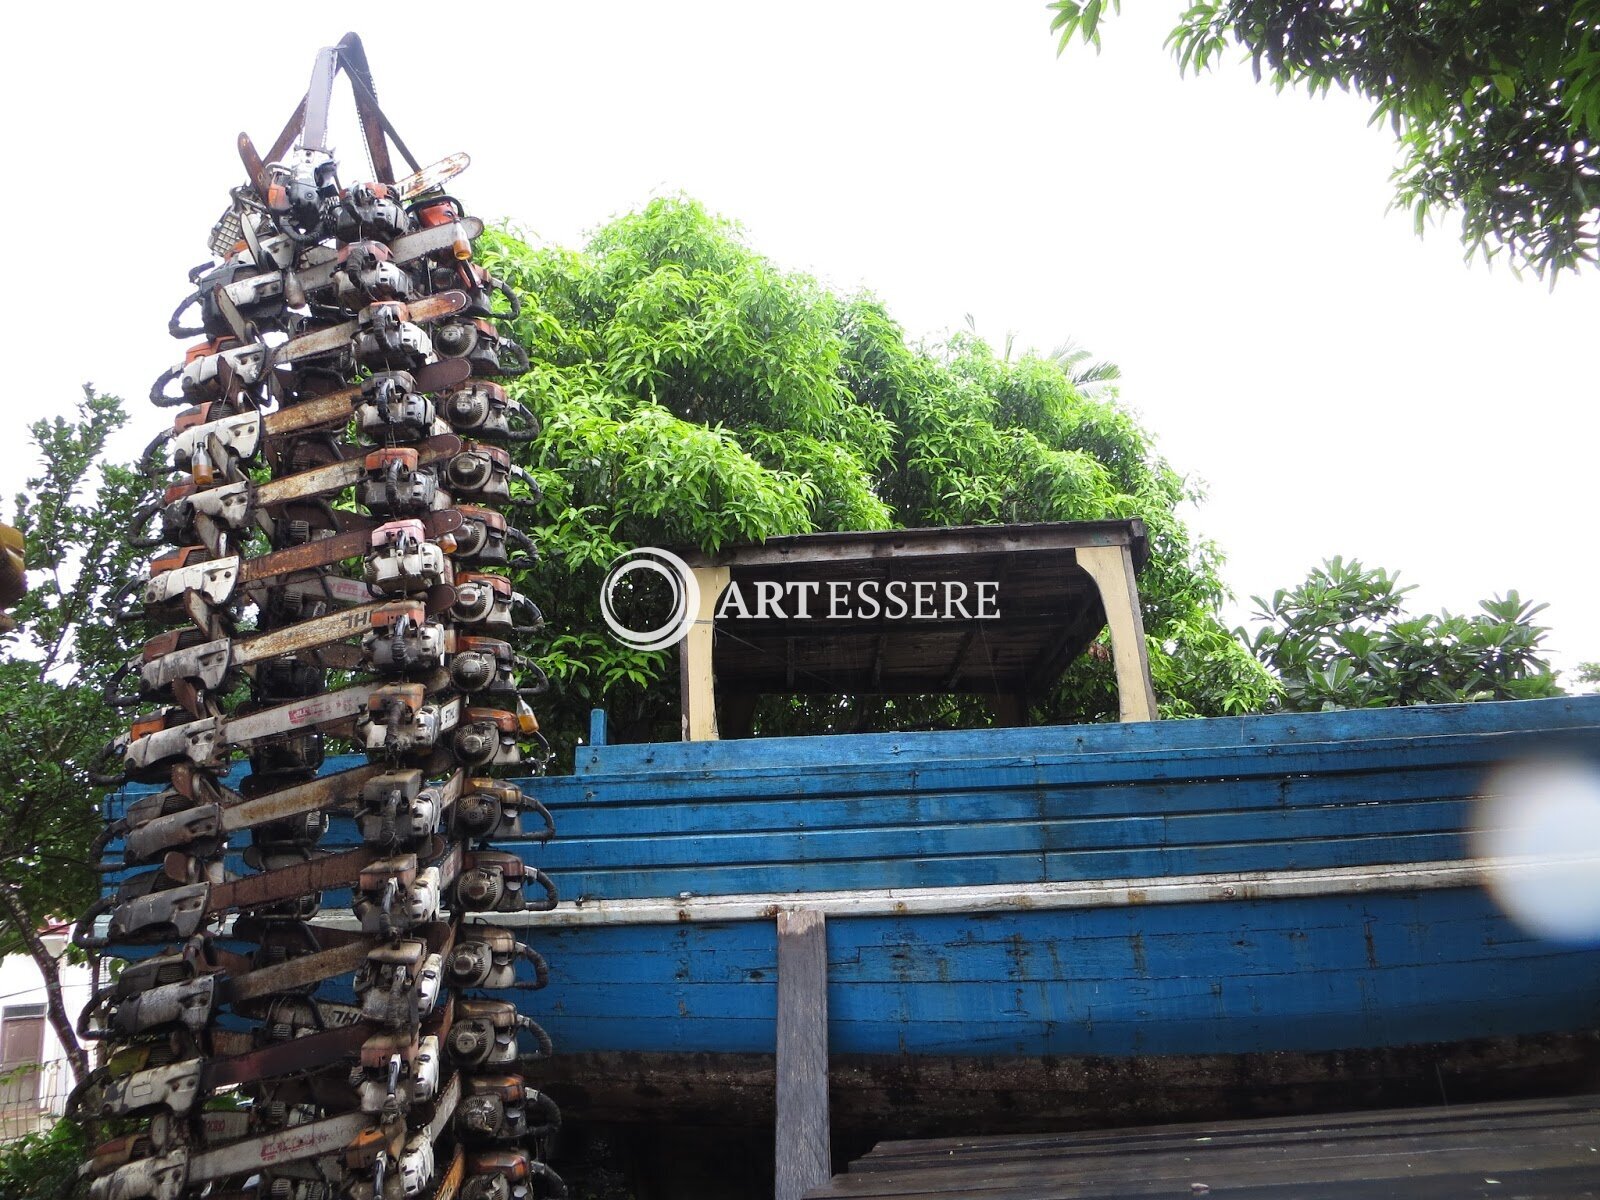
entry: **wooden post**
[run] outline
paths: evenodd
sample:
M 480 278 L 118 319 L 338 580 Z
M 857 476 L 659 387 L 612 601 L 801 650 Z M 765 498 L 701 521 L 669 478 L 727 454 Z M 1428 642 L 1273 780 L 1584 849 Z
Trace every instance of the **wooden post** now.
M 680 646 L 680 692 L 682 741 L 717 740 L 713 663 L 714 615 L 718 599 L 731 578 L 730 567 L 692 567 L 699 588 L 700 609 L 696 619 Z
M 826 930 L 824 914 L 814 911 L 780 912 L 777 917 L 776 1162 L 775 1200 L 798 1200 L 808 1191 L 827 1183 L 831 1174 L 831 1155 L 828 1081 L 827 980 Z
M 720 694 L 717 704 L 718 724 L 718 735 L 733 738 L 747 738 L 753 735 L 753 713 L 760 696 L 753 692 L 725 693 Z
M 1029 720 L 1029 705 L 1027 696 L 1020 693 L 1004 693 L 993 696 L 993 701 L 997 725 L 1005 727 L 1025 727 Z
M 1150 674 L 1144 630 L 1131 551 L 1127 545 L 1115 546 L 1084 546 L 1074 550 L 1077 562 L 1094 580 L 1100 595 L 1110 631 L 1119 698 L 1119 721 L 1156 721 L 1158 714 Z

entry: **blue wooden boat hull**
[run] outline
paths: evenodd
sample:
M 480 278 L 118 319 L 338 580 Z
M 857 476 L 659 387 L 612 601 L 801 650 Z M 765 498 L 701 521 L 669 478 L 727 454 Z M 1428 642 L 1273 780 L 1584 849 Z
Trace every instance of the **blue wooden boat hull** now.
M 1575 953 L 1520 933 L 1481 889 L 1309 900 L 828 921 L 830 1047 L 837 1053 L 1023 1057 L 1306 1052 L 1451 1041 L 1600 1027 L 1600 953 Z M 772 1053 L 776 1007 L 776 940 L 770 921 L 722 924 L 585 928 L 540 932 L 531 940 L 550 959 L 552 984 L 532 1005 L 561 1048 L 570 1050 Z
M 880 1131 L 994 1130 L 1491 1097 L 1600 1086 L 1600 942 L 1555 942 L 1521 929 L 1478 882 L 1466 830 L 1496 766 L 1556 750 L 1600 765 L 1600 696 L 1560 700 L 1127 725 L 581 747 L 575 775 L 522 781 L 557 816 L 557 841 L 499 843 L 555 876 L 565 898 L 557 912 L 503 918 L 550 961 L 549 988 L 520 994 L 558 1046 L 540 1084 L 591 1121 L 771 1122 L 779 910 L 810 905 L 827 913 L 829 1031 L 835 1113 Z M 333 849 L 356 841 L 345 821 L 323 843 Z M 333 914 L 349 897 L 328 892 L 323 911 Z
M 1551 942 L 1521 928 L 1468 876 L 1451 886 L 1373 885 L 1369 877 L 1464 861 L 1475 800 L 1496 764 L 1553 750 L 1600 758 L 1600 697 L 1553 701 L 1111 726 L 582 748 L 577 775 L 528 782 L 556 814 L 561 838 L 524 854 L 560 880 L 567 902 L 553 918 L 533 917 L 524 933 L 551 961 L 552 984 L 529 1003 L 560 1049 L 552 1086 L 576 1090 L 594 1115 L 768 1118 L 775 1029 L 776 909 L 803 903 L 827 909 L 829 1031 L 836 1109 L 860 1108 L 906 1130 L 940 1127 L 929 1115 L 948 1109 L 952 1127 L 978 1109 L 1006 1108 L 1018 1128 L 1032 1121 L 1199 1114 L 1230 1096 L 1233 1111 L 1277 1111 L 1326 1103 L 1484 1096 L 1600 1079 L 1600 943 Z M 1029 893 L 1099 881 L 1283 880 L 1297 872 L 1335 880 L 1317 894 L 1221 895 L 1177 903 L 1131 899 L 1030 910 Z M 963 889 L 1015 895 L 1015 905 L 960 911 Z M 894 913 L 895 898 L 933 895 L 955 911 Z

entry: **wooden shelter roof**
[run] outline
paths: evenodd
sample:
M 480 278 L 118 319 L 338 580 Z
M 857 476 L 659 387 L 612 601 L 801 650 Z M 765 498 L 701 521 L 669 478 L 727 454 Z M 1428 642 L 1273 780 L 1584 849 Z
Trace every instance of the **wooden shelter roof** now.
M 1080 548 L 1125 546 L 1136 571 L 1149 559 L 1144 523 L 1133 519 L 800 535 L 683 555 L 693 568 L 727 568 L 731 579 L 715 627 L 713 659 L 718 694 L 796 693 L 869 694 L 966 693 L 1028 695 L 1049 687 L 1107 623 L 1096 581 L 1077 561 Z M 889 583 L 899 583 L 909 611 L 895 620 L 883 602 Z M 830 615 L 830 599 L 844 595 L 850 617 Z M 775 600 L 758 619 L 761 587 Z M 866 616 L 868 595 L 879 599 L 880 612 Z M 736 586 L 742 603 L 726 603 Z M 919 598 L 923 601 L 922 616 L 912 616 Z

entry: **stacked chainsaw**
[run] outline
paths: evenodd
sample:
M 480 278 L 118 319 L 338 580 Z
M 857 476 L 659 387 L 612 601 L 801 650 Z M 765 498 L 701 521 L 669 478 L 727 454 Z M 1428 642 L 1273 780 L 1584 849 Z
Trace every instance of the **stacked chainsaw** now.
M 93 1200 L 177 1200 L 203 1196 L 276 1200 L 518 1200 L 566 1193 L 542 1159 L 561 1114 L 524 1074 L 551 1046 L 513 998 L 546 982 L 545 964 L 494 917 L 556 904 L 552 882 L 493 841 L 554 834 L 548 812 L 503 774 L 536 772 L 545 754 L 528 698 L 544 689 L 543 675 L 512 644 L 543 620 L 504 572 L 535 549 L 505 515 L 532 494 L 506 446 L 534 435 L 534 422 L 498 381 L 527 369 L 526 357 L 500 330 L 519 300 L 473 258 L 481 227 L 444 188 L 466 157 L 419 169 L 378 108 L 358 38 L 321 52 L 307 97 L 266 157 L 240 136 L 246 173 L 171 324 L 174 336 L 199 338 L 151 390 L 153 403 L 178 411 L 146 459 L 166 485 L 130 536 L 155 551 L 148 577 L 125 592 L 125 616 L 159 629 L 123 673 L 113 702 L 145 712 L 111 748 L 124 778 L 148 786 L 108 825 L 100 844 L 119 880 L 77 927 L 78 944 L 130 960 L 85 1010 L 81 1029 L 102 1046 L 101 1065 L 73 1096 L 77 1115 L 121 1134 L 99 1145 L 86 1166 Z M 339 72 L 349 75 L 375 179 L 346 183 L 326 145 L 327 100 Z M 325 750 L 342 742 L 365 759 L 325 772 Z M 414 171 L 395 180 L 386 134 Z

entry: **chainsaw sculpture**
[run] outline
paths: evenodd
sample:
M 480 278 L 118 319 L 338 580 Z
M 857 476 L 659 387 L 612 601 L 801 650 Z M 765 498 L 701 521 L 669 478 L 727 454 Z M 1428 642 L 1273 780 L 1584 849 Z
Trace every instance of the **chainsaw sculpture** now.
M 552 883 L 516 856 L 486 848 L 536 818 L 535 841 L 554 833 L 547 811 L 513 785 L 490 776 L 542 742 L 524 697 L 543 690 L 543 676 L 505 639 L 540 627 L 539 610 L 496 571 L 534 548 L 504 517 L 516 476 L 504 443 L 531 438 L 534 421 L 493 379 L 526 371 L 527 358 L 494 324 L 517 313 L 518 297 L 472 261 L 480 224 L 443 190 L 465 156 L 421 170 L 377 106 L 360 41 L 352 35 L 319 55 L 308 95 L 264 160 L 241 135 L 247 180 L 210 238 L 217 261 L 197 268 L 170 332 L 205 337 L 154 385 L 153 403 L 183 410 L 152 450 L 180 473 L 134 535 L 161 552 L 129 599 L 149 621 L 175 626 L 149 641 L 122 704 L 162 705 L 113 746 L 127 779 L 157 786 L 134 800 L 102 836 L 126 878 L 79 923 L 78 944 L 131 959 L 84 1013 L 84 1036 L 102 1039 L 103 1064 L 73 1098 L 78 1116 L 133 1131 L 98 1146 L 86 1167 L 94 1200 L 219 1196 L 285 1200 L 501 1199 L 565 1195 L 563 1184 L 540 1160 L 560 1113 L 520 1073 L 551 1046 L 506 989 L 542 986 L 545 965 L 492 915 L 555 906 Z M 350 78 L 376 180 L 346 185 L 326 146 L 327 104 L 338 72 Z M 368 765 L 319 775 L 329 739 L 364 750 Z M 350 913 L 317 919 L 325 891 L 349 888 Z M 332 818 L 353 849 L 319 848 Z M 395 181 L 385 134 L 415 173 Z M 241 753 L 251 769 L 231 788 L 223 777 Z

